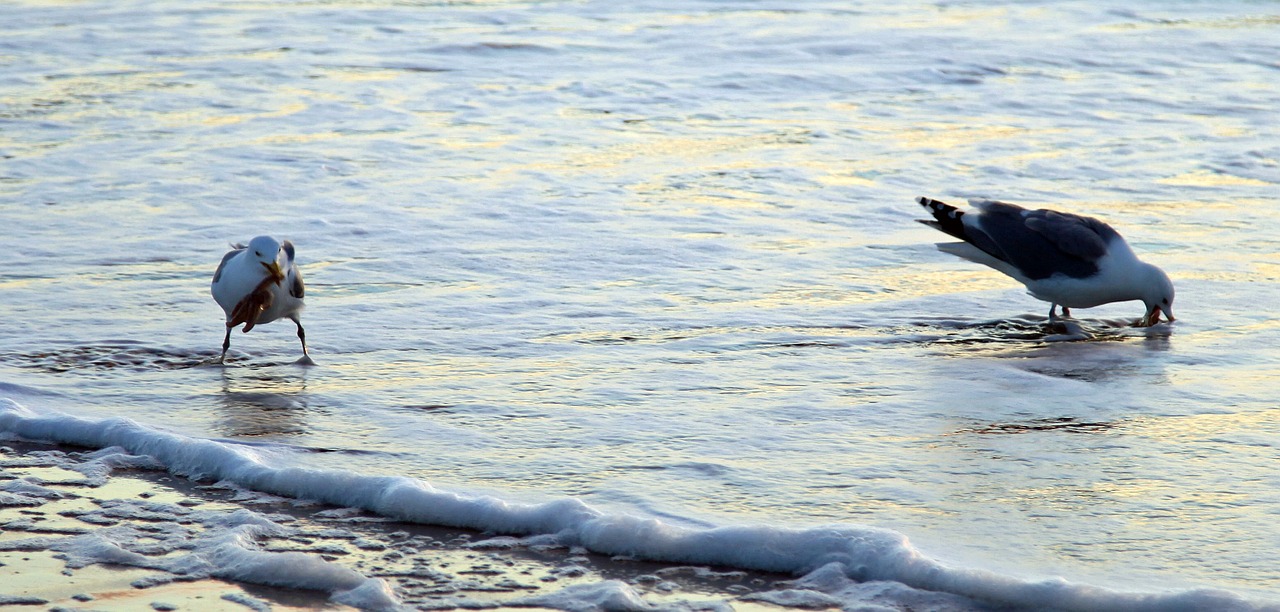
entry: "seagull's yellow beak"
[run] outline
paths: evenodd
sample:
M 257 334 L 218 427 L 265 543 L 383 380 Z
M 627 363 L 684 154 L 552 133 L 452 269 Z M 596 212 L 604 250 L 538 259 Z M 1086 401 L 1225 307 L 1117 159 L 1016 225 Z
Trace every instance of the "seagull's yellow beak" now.
M 269 263 L 263 262 L 262 264 L 267 271 L 273 281 L 278 285 L 285 279 L 285 275 L 281 269 L 278 263 L 273 261 Z

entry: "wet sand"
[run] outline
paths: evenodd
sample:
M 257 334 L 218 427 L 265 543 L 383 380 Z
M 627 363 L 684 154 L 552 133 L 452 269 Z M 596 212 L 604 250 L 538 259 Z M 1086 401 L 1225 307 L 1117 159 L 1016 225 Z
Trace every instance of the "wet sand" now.
M 778 610 L 782 607 L 751 598 L 785 586 L 787 576 L 699 567 L 682 567 L 600 556 L 574 549 L 533 545 L 515 538 L 392 521 L 359 511 L 270 496 L 210 482 L 197 482 L 150 468 L 114 468 L 109 475 L 93 473 L 88 450 L 25 442 L 0 442 L 0 607 L 7 609 L 216 610 L 336 610 L 353 608 L 331 601 L 329 592 L 221 579 L 199 573 L 184 575 L 151 567 L 149 561 L 114 563 L 88 560 L 81 554 L 63 552 L 71 539 L 97 533 L 151 559 L 163 560 L 190 553 L 193 545 L 183 543 L 200 525 L 178 509 L 188 509 L 204 519 L 248 510 L 287 527 L 285 531 L 259 538 L 250 545 L 269 552 L 301 552 L 387 582 L 398 600 L 408 609 L 575 608 L 592 596 L 561 597 L 567 590 L 601 588 L 616 594 L 620 583 L 648 604 L 696 609 Z M 153 534 L 137 538 L 119 537 L 121 532 Z

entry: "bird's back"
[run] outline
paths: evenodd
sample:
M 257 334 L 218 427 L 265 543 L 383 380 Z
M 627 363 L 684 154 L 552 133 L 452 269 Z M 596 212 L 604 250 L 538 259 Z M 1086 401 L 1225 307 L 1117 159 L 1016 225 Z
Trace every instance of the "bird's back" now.
M 1106 238 L 1120 238 L 1110 227 L 1095 219 L 1046 210 L 1028 210 L 1015 205 L 999 202 L 984 201 L 972 203 L 979 214 L 970 218 L 983 235 L 984 250 L 1013 265 L 1028 279 L 1037 280 L 1060 274 L 1076 278 L 1086 277 L 1098 273 L 1097 260 L 1106 250 Z

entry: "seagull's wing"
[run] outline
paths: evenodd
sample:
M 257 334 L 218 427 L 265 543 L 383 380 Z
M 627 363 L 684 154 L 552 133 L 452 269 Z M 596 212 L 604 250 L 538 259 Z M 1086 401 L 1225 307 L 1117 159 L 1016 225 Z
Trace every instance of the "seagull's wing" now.
M 211 281 L 216 284 L 220 279 L 222 273 L 228 261 L 239 253 L 243 251 L 245 247 L 242 245 L 233 245 L 233 249 L 225 254 L 219 264 Z
M 1026 279 L 1037 280 L 1060 274 L 1076 278 L 1084 278 L 1098 273 L 1097 261 L 1106 251 L 1106 240 L 1097 232 L 1100 225 L 1112 234 L 1116 233 L 1101 222 L 1090 218 L 1044 210 L 1031 211 L 1012 204 L 992 201 L 975 201 L 970 204 L 981 213 L 967 227 L 972 226 L 975 234 L 982 233 L 984 238 L 968 241 L 1017 268 Z M 998 252 L 990 251 L 993 244 Z
M 287 273 L 289 280 L 289 292 L 292 297 L 299 299 L 303 299 L 305 294 L 305 288 L 300 271 L 295 264 L 295 248 L 291 241 L 285 240 L 282 244 L 282 248 L 285 252 L 288 260 Z
M 1025 215 L 1025 223 L 1027 227 L 1041 235 L 1065 254 L 1091 261 L 1101 258 L 1107 252 L 1107 244 L 1120 236 L 1108 224 L 1094 218 L 1042 209 L 1034 211 L 1028 211 Z
M 305 294 L 305 288 L 300 271 L 296 267 L 292 267 L 289 273 L 290 278 L 289 291 L 291 296 L 298 299 L 303 299 Z

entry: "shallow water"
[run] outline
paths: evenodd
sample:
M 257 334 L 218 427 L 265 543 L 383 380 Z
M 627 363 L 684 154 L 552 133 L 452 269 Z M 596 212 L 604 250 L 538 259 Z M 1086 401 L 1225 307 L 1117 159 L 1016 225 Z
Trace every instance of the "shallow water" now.
M 94 417 L 122 415 L 162 429 L 277 448 L 275 462 L 417 477 L 437 485 L 525 501 L 575 496 L 596 507 L 690 525 L 855 523 L 897 529 L 928 554 L 957 566 L 1139 590 L 1207 586 L 1274 600 L 1280 592 L 1275 462 L 1280 452 L 1276 244 L 1272 201 L 1280 173 L 1276 120 L 1280 15 L 1263 3 L 1142 3 L 1117 12 L 1085 3 L 1032 4 L 486 3 L 335 2 L 272 4 L 82 2 L 73 5 L 9 4 L 0 32 L 0 220 L 10 235 L 0 271 L 0 394 L 31 407 Z M 982 196 L 1103 216 L 1178 285 L 1177 323 L 1136 331 L 1137 302 L 1074 312 L 1094 340 L 1057 343 L 1043 305 L 997 274 L 935 251 L 942 235 L 915 223 L 917 194 L 957 202 Z M 298 345 L 288 322 L 233 335 L 228 368 L 210 367 L 224 331 L 207 283 L 226 245 L 264 232 L 295 241 L 309 290 L 305 326 L 318 367 L 293 367 Z

